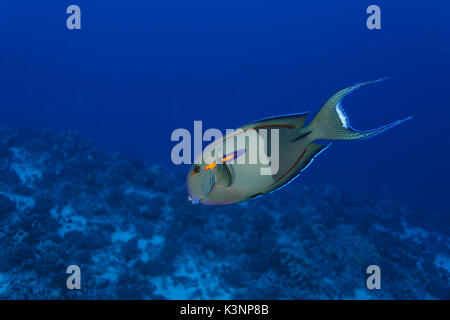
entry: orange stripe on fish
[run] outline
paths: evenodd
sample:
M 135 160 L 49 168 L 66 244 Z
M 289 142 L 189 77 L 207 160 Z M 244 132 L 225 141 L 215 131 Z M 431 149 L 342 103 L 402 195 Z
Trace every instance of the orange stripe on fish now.
M 207 170 L 210 170 L 216 167 L 216 163 L 214 160 L 214 162 L 210 164 L 205 166 L 206 171 Z
M 240 150 L 232 153 L 222 158 L 221 162 L 224 163 L 235 158 L 236 158 L 245 152 L 245 148 L 244 150 Z M 215 168 L 217 164 L 216 165 L 216 161 L 215 161 L 210 164 L 205 166 L 206 171 L 207 170 L 210 170 Z

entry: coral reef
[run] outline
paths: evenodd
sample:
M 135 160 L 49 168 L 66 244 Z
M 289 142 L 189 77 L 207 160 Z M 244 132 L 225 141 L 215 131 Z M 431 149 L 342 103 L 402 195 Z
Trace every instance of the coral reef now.
M 332 186 L 305 186 L 298 180 L 282 190 L 255 200 L 231 206 L 220 207 L 194 206 L 187 201 L 183 173 L 97 150 L 90 141 L 72 132 L 56 133 L 47 130 L 35 131 L 2 128 L 0 136 L 0 298 L 9 299 L 314 299 L 450 299 L 449 284 L 450 260 L 448 218 L 441 213 L 427 212 L 394 203 L 360 191 L 340 189 Z M 366 285 L 366 267 L 374 264 L 381 267 L 381 290 L 367 290 Z M 81 290 L 68 290 L 66 268 L 73 263 L 81 268 Z

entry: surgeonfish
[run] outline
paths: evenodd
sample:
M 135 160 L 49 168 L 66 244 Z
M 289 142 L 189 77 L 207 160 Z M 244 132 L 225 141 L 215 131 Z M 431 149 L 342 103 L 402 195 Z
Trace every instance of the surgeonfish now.
M 223 205 L 236 203 L 256 198 L 279 189 L 297 177 L 313 160 L 320 153 L 329 147 L 331 143 L 326 144 L 318 143 L 317 140 L 353 140 L 369 138 L 400 124 L 412 117 L 396 121 L 373 130 L 361 131 L 356 130 L 351 127 L 348 118 L 341 105 L 342 99 L 351 92 L 367 84 L 378 82 L 385 79 L 358 83 L 336 93 L 330 97 L 309 124 L 305 125 L 308 112 L 267 118 L 254 122 L 242 127 L 234 133 L 228 134 L 219 141 L 214 141 L 203 150 L 200 161 L 196 161 L 189 171 L 187 177 L 188 199 L 194 204 L 201 203 L 207 205 Z M 233 150 L 225 150 L 225 143 L 240 134 L 244 134 L 252 129 L 257 133 L 260 142 L 259 147 L 263 144 L 267 154 L 273 142 L 266 136 L 262 137 L 262 129 L 278 130 L 278 166 L 275 174 L 261 174 L 262 163 L 238 162 L 240 157 L 250 156 L 259 150 L 250 151 L 252 145 L 247 141 L 243 148 L 232 146 Z M 206 151 L 211 152 L 211 145 L 221 146 L 223 155 L 213 161 L 205 162 L 204 157 Z

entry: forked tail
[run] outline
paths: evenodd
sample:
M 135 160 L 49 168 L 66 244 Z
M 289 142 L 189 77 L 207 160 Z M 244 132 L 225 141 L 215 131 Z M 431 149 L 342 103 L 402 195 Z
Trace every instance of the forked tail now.
M 408 117 L 383 126 L 376 129 L 365 131 L 359 131 L 354 129 L 350 126 L 348 118 L 341 105 L 342 99 L 347 95 L 357 89 L 365 85 L 382 81 L 387 78 L 359 83 L 344 89 L 336 93 L 330 98 L 328 100 L 308 126 L 299 130 L 298 134 L 294 141 L 307 136 L 311 141 L 323 139 L 326 140 L 349 140 L 362 139 L 374 136 L 412 118 L 413 117 Z

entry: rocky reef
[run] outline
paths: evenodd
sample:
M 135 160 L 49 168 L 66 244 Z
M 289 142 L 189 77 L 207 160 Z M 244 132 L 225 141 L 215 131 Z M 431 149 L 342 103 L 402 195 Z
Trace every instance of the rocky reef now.
M 97 150 L 90 141 L 72 132 L 56 133 L 46 130 L 34 131 L 2 128 L 0 132 L 0 299 L 329 299 L 449 299 L 450 252 L 448 215 L 411 208 L 356 190 L 346 190 L 328 186 L 305 186 L 299 180 L 280 191 L 245 203 L 222 207 L 194 206 L 188 202 L 182 173 L 173 172 L 173 168 L 156 166 Z M 378 265 L 381 269 L 381 290 L 368 290 L 366 286 L 368 265 Z M 81 290 L 69 290 L 66 285 L 68 265 L 78 265 L 81 270 Z

